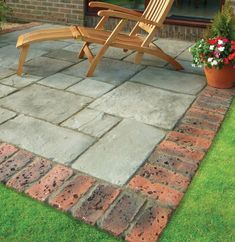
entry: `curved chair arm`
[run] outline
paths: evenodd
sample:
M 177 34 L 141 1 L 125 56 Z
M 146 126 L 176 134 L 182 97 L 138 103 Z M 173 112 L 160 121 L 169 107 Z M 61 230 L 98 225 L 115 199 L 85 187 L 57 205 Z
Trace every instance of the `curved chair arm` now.
M 127 13 L 133 15 L 141 17 L 142 15 L 142 14 L 136 11 L 126 8 L 118 6 L 113 4 L 102 2 L 90 2 L 89 5 L 91 7 L 98 8 L 102 8 L 106 9 L 115 10 L 119 12 Z

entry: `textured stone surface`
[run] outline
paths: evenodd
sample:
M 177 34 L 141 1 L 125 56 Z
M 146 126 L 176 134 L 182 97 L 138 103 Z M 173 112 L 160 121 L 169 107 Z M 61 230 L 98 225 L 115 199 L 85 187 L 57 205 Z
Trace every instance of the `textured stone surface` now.
M 63 190 L 56 195 L 50 202 L 51 205 L 65 211 L 72 207 L 89 189 L 94 183 L 96 181 L 92 178 L 87 176 L 81 175 L 79 176 L 78 176 L 67 184 L 63 189 Z
M 39 57 L 28 61 L 25 65 L 24 72 L 33 75 L 39 76 L 46 77 L 64 69 L 70 66 L 74 63 L 62 60 L 54 59 L 46 57 Z
M 70 91 L 81 95 L 88 96 L 92 98 L 97 98 L 100 96 L 101 96 L 115 87 L 114 85 L 107 83 L 86 78 L 86 79 L 82 81 L 77 84 L 72 86 L 73 87 L 68 88 L 68 91 Z
M 13 75 L 4 79 L 0 80 L 0 83 L 11 86 L 17 88 L 21 88 L 26 86 L 32 83 L 37 81 L 43 77 L 34 76 L 30 75 L 25 75 L 21 77 L 17 75 Z
M 63 126 L 78 130 L 95 137 L 100 137 L 109 130 L 120 121 L 120 119 L 112 116 L 110 115 L 105 114 L 102 112 L 90 109 L 85 109 L 80 112 L 74 116 L 65 121 L 62 125 Z
M 127 80 L 131 77 L 137 72 L 141 70 L 143 66 L 120 61 L 111 59 L 104 58 L 98 64 L 93 76 L 91 79 L 103 81 L 111 84 L 116 86 Z M 65 74 L 72 75 L 77 77 L 81 77 L 85 78 L 86 77 L 86 73 L 90 64 L 88 60 L 86 60 L 82 62 L 69 68 L 64 71 Z
M 14 74 L 16 72 L 7 68 L 0 67 L 0 80 Z
M 71 76 L 60 73 L 57 73 L 55 74 L 45 78 L 40 81 L 39 82 L 39 83 L 47 86 L 56 88 L 61 89 L 65 89 L 72 85 L 73 85 L 78 82 L 82 80 L 81 78 L 78 78 Z
M 5 182 L 15 173 L 20 169 L 23 167 L 33 159 L 33 154 L 29 152 L 21 150 L 14 155 L 8 159 L 4 162 L 0 164 L 0 180 L 1 182 Z
M 123 185 L 147 158 L 155 146 L 164 136 L 164 132 L 147 125 L 131 120 L 125 120 L 101 139 L 78 159 L 73 165 L 74 168 L 117 185 Z
M 170 129 L 175 125 L 178 120 L 184 113 L 195 97 L 191 96 L 182 94 L 176 94 L 166 91 L 151 87 L 136 83 L 127 82 L 109 93 L 98 99 L 90 105 L 90 107 L 110 114 L 116 115 L 121 117 L 134 119 L 138 121 L 163 128 Z
M 4 109 L 0 107 L 0 124 L 16 116 L 16 113 L 13 112 L 6 109 Z
M 16 92 L 16 88 L 10 87 L 11 86 L 1 85 L 0 83 L 0 98 L 1 98 L 8 95 L 9 94 L 13 93 L 15 90 Z
M 104 213 L 113 202 L 116 198 L 120 192 L 120 190 L 115 188 L 115 187 L 108 185 L 98 185 L 94 191 L 92 193 L 83 203 L 79 209 L 78 209 L 74 212 L 74 216 L 84 220 L 88 223 L 94 225 L 96 222 Z
M 19 146 L 32 152 L 52 160 L 56 161 L 60 163 L 67 163 L 73 160 L 93 143 L 93 139 L 83 134 L 59 127 L 53 125 L 43 121 L 21 115 L 16 118 L 0 126 L 0 139 Z
M 48 160 L 37 157 L 36 157 L 32 163 L 31 163 L 22 170 L 14 175 L 7 183 L 7 186 L 11 187 L 19 191 L 23 191 L 24 190 L 31 184 L 36 181 L 41 177 L 47 173 L 52 166 L 52 162 Z
M 189 49 L 187 49 L 181 53 L 177 58 L 181 60 L 184 60 L 192 62 L 193 60 L 192 54 L 189 52 Z
M 46 176 L 45 176 L 32 186 L 28 189 L 26 191 L 27 194 L 36 199 L 42 201 L 44 201 L 49 197 L 51 193 L 60 187 L 68 178 L 72 176 L 73 172 L 72 169 L 66 167 L 64 166 L 58 165 L 48 172 Z
M 198 75 L 191 74 L 174 71 L 164 69 L 162 68 L 148 67 L 130 79 L 131 81 L 149 85 L 165 89 L 182 93 L 191 94 L 195 95 L 197 93 L 205 86 L 206 82 L 206 81 L 205 77 Z
M 121 234 L 128 226 L 129 224 L 134 218 L 143 204 L 144 203 L 144 199 L 135 195 L 130 193 L 131 194 L 123 194 L 121 198 L 120 198 L 112 209 L 104 220 L 101 227 L 106 230 L 117 236 Z
M 1 144 L 0 145 L 0 163 L 1 163 L 7 159 L 9 157 L 15 153 L 18 149 L 14 146 L 9 144 L 3 143 Z
M 171 210 L 169 209 L 158 207 L 155 205 L 150 205 L 146 208 L 145 208 L 142 214 L 130 232 L 125 239 L 128 241 L 133 242 L 156 242 L 158 239 L 163 230 L 167 224 L 168 221 L 171 213 Z
M 26 114 L 55 123 L 61 122 L 67 118 L 81 109 L 92 100 L 88 97 L 84 97 L 48 88 L 38 85 L 33 85 L 23 89 L 15 94 L 5 98 L 0 101 L 0 105 L 22 113 Z
M 83 60 L 79 59 L 78 58 L 77 53 L 74 53 L 74 52 L 62 49 L 58 50 L 53 50 L 43 56 L 45 56 L 51 58 L 58 59 L 70 62 L 77 63 Z
M 59 50 L 66 47 L 67 46 L 69 46 L 69 43 L 62 41 L 45 41 L 38 43 L 34 43 L 32 46 L 32 48 L 43 50 L 45 51 L 56 50 L 58 51 Z

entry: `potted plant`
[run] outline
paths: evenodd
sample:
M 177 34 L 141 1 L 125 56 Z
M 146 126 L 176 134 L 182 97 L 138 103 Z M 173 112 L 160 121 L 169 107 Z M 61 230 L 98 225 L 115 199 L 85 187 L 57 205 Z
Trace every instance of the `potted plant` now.
M 189 49 L 193 57 L 193 66 L 200 66 L 204 65 L 205 74 L 209 85 L 218 88 L 230 88 L 234 86 L 235 82 L 235 19 L 233 14 L 233 10 L 230 3 L 228 1 L 223 7 L 222 11 L 216 15 L 212 24 L 206 31 L 205 38 L 198 41 Z

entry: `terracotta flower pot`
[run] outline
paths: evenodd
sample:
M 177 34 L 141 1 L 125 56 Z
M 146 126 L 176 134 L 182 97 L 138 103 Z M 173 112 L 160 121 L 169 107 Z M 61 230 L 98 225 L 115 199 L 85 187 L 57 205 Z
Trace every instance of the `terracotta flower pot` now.
M 212 68 L 205 67 L 204 69 L 208 84 L 210 86 L 217 88 L 225 89 L 226 88 L 233 88 L 231 87 L 235 86 L 235 69 L 231 66 L 224 66 L 222 69 Z

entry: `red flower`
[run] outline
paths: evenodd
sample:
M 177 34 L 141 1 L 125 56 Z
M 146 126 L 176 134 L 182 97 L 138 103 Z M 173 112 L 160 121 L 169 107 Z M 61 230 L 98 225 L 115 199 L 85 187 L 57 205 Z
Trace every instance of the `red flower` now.
M 235 52 L 231 54 L 228 56 L 228 59 L 231 60 L 235 59 Z
M 224 38 L 223 41 L 224 43 L 228 43 L 230 41 L 226 38 Z
M 217 40 L 215 39 L 212 39 L 208 40 L 208 43 L 211 45 L 215 45 L 217 42 Z
M 224 58 L 224 62 L 225 64 L 229 64 L 229 59 L 228 58 Z

